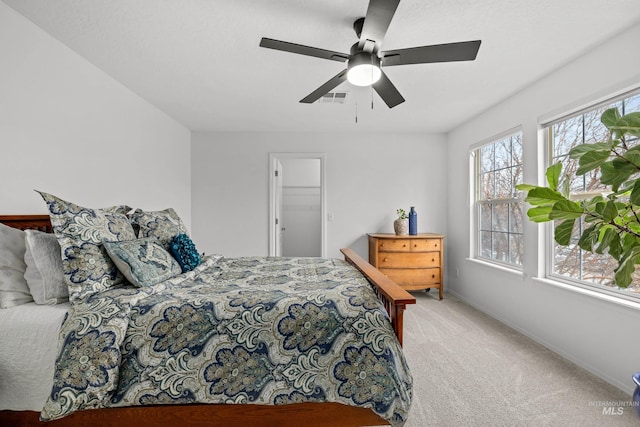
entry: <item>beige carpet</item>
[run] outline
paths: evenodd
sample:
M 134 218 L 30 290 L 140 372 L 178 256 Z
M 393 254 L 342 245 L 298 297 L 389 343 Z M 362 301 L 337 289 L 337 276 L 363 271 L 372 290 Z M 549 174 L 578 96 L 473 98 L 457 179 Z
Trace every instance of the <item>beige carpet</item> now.
M 635 408 L 623 406 L 632 402 L 630 396 L 494 319 L 469 306 L 453 296 L 447 294 L 442 302 L 437 299 L 437 293 L 416 292 L 417 305 L 409 306 L 405 314 L 404 350 L 414 378 L 413 402 L 406 427 L 449 426 L 640 426 L 640 421 Z M 611 402 L 619 407 L 609 407 Z

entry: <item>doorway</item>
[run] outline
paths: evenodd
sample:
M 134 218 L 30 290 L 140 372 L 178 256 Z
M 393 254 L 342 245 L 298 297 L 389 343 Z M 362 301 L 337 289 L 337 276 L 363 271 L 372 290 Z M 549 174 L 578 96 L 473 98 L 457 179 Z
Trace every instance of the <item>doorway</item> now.
M 326 256 L 325 239 L 325 169 L 323 153 L 270 153 L 269 159 L 270 167 L 270 218 L 269 237 L 270 245 L 269 256 Z

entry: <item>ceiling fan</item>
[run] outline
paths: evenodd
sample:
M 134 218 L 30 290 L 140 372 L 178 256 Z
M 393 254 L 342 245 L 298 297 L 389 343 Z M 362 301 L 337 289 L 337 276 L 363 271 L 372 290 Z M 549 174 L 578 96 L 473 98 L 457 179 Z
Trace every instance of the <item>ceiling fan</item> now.
M 351 48 L 349 54 L 267 38 L 261 38 L 260 46 L 273 49 L 347 63 L 347 68 L 339 73 L 300 101 L 304 103 L 312 103 L 346 80 L 355 85 L 362 86 L 372 86 L 390 109 L 405 101 L 405 100 L 380 67 L 401 65 L 475 60 L 481 43 L 480 40 L 418 47 L 385 51 L 380 51 L 384 37 L 397 8 L 400 0 L 370 0 L 365 17 L 357 19 L 354 23 L 354 29 L 359 39 Z

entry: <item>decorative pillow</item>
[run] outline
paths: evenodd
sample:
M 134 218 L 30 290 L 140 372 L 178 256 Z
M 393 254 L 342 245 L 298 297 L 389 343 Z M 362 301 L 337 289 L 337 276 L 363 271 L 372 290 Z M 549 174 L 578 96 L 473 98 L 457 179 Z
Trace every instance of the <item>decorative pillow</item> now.
M 191 271 L 201 263 L 201 258 L 192 240 L 187 235 L 183 233 L 172 238 L 169 245 L 171 254 L 172 254 L 179 264 L 183 272 Z
M 24 261 L 25 247 L 25 232 L 21 230 L 10 227 L 0 223 L 0 308 L 8 308 L 24 304 L 33 301 L 32 297 L 24 277 L 26 266 Z
M 150 238 L 137 239 L 137 240 L 117 242 L 112 242 L 104 241 L 104 245 L 110 257 L 129 282 L 138 287 L 150 286 L 175 276 L 182 272 L 179 264 L 164 248 L 158 240 Z
M 170 240 L 177 234 L 187 233 L 186 227 L 174 209 L 169 208 L 164 210 L 148 212 L 136 209 L 131 216 L 131 220 L 135 225 L 139 226 L 139 232 L 138 236 L 142 238 L 151 237 L 161 241 L 167 250 L 168 249 Z
M 52 225 L 61 248 L 64 275 L 69 287 L 69 298 L 72 302 L 119 285 L 125 282 L 124 278 L 107 254 L 102 242 L 103 240 L 114 241 L 132 240 L 136 238 L 134 231 L 126 215 L 130 208 L 126 206 L 116 206 L 104 209 L 91 209 L 82 207 L 66 201 L 47 193 L 39 192 L 48 205 Z
M 56 304 L 68 301 L 69 297 L 67 284 L 65 280 L 60 246 L 55 235 L 35 230 L 26 230 L 26 250 L 24 258 L 26 265 L 26 269 L 24 276 L 34 301 L 38 304 Z

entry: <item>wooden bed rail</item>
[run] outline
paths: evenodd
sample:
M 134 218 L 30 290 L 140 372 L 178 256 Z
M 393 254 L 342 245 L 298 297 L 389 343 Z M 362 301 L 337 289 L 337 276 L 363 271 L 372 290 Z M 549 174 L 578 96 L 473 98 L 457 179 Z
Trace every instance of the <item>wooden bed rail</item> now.
M 403 315 L 407 304 L 415 304 L 416 300 L 413 296 L 370 264 L 351 249 L 347 248 L 343 248 L 339 250 L 345 255 L 345 260 L 361 272 L 374 287 L 375 290 L 390 317 L 394 330 L 401 346 L 403 342 Z

